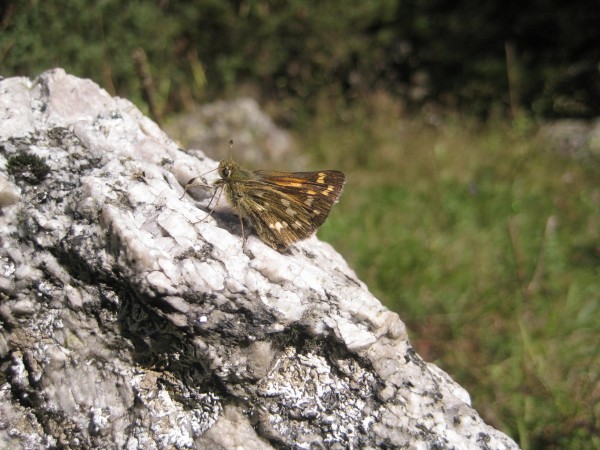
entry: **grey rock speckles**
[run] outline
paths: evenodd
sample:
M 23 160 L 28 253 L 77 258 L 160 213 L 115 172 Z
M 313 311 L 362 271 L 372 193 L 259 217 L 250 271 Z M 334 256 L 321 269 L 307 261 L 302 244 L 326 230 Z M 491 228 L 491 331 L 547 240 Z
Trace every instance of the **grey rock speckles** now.
M 200 189 L 182 198 L 182 187 L 190 178 L 216 168 L 214 161 L 193 157 L 179 149 L 159 128 L 128 101 L 112 97 L 89 80 L 78 79 L 59 69 L 43 73 L 38 79 L 14 78 L 0 80 L 0 380 L 0 447 L 15 448 L 246 448 L 470 448 L 515 449 L 515 442 L 485 424 L 469 404 L 469 395 L 438 368 L 421 360 L 410 347 L 402 321 L 378 302 L 330 246 L 312 238 L 294 246 L 286 255 L 278 253 L 251 235 L 244 250 L 237 217 L 220 206 L 212 217 L 205 218 L 209 193 Z M 10 157 L 37 156 L 50 170 L 37 178 L 7 169 Z M 210 184 L 215 173 L 205 176 Z

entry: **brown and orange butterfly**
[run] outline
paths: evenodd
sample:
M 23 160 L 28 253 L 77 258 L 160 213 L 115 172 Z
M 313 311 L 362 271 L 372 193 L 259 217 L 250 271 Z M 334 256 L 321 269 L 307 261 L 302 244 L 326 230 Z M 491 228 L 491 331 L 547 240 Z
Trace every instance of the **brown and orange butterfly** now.
M 229 202 L 240 218 L 244 243 L 245 239 L 242 217 L 248 218 L 263 242 L 280 251 L 286 250 L 291 244 L 309 237 L 325 222 L 333 205 L 337 202 L 343 190 L 345 175 L 339 171 L 329 170 L 310 172 L 249 171 L 241 167 L 231 159 L 221 160 L 217 170 L 221 178 L 212 185 L 216 189 L 222 188 Z M 195 182 L 194 178 L 186 184 L 186 189 Z

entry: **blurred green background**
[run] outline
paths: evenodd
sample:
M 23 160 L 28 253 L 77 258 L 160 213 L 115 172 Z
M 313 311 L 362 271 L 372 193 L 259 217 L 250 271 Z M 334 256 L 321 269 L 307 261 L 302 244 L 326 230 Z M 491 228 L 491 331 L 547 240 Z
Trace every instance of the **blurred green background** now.
M 508 433 L 525 449 L 600 448 L 600 120 L 600 57 L 600 6 L 597 1 L 527 0 L 519 3 L 433 0 L 313 1 L 228 1 L 6 0 L 0 4 L 0 74 L 33 76 L 58 65 L 74 75 L 91 78 L 113 94 L 128 98 L 160 122 L 208 101 L 251 94 L 282 125 L 291 130 L 314 167 L 346 170 L 349 180 L 344 195 L 319 234 L 342 252 L 371 290 L 407 323 L 416 351 L 448 372 L 471 393 L 474 405 L 488 423 Z M 576 131 L 558 138 L 554 130 L 567 122 Z

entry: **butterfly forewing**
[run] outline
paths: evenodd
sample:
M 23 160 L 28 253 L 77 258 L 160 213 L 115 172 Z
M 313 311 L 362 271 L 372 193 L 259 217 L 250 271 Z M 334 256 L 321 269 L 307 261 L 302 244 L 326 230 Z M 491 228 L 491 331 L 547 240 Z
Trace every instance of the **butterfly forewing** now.
M 254 172 L 258 180 L 270 184 L 279 189 L 292 195 L 303 192 L 309 195 L 322 194 L 327 198 L 332 199 L 332 204 L 338 199 L 341 194 L 345 178 L 342 172 L 330 170 L 315 172 L 302 172 L 290 173 L 280 172 L 258 171 Z

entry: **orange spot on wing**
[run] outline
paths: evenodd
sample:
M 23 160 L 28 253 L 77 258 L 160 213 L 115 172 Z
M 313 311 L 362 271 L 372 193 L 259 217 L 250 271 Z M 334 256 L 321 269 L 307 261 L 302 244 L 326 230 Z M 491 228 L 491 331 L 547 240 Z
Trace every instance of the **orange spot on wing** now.
M 280 178 L 276 180 L 276 184 L 281 186 L 290 187 L 300 187 L 304 184 L 295 180 L 295 179 Z

